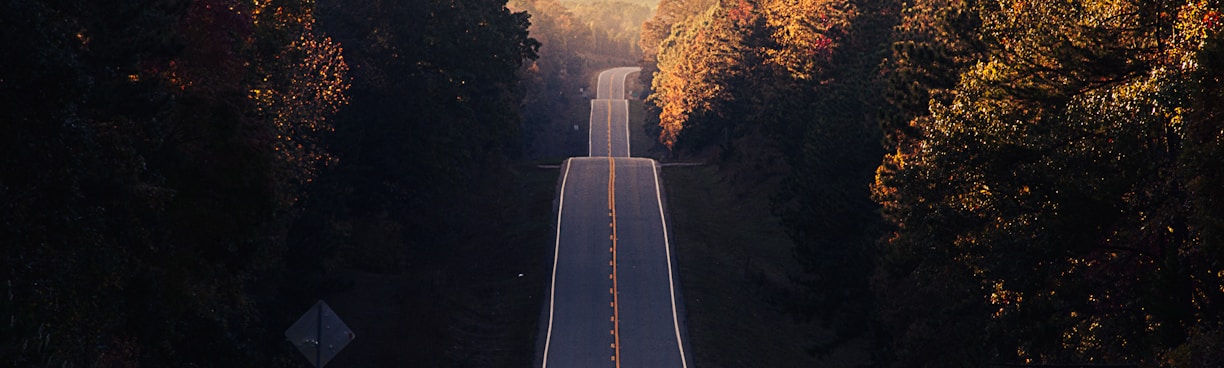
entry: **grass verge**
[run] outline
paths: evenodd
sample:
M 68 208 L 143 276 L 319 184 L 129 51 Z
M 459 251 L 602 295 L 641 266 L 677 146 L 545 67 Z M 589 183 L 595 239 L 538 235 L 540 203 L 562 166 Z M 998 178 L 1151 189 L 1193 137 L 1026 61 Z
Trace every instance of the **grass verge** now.
M 657 140 L 647 135 L 642 128 L 642 123 L 644 120 L 643 100 L 630 99 L 629 102 L 629 119 L 630 151 L 632 157 L 651 157 L 651 151 L 658 145 Z
M 825 333 L 816 326 L 798 323 L 777 306 L 795 287 L 789 277 L 800 270 L 791 254 L 792 244 L 775 218 L 770 213 L 765 191 L 759 191 L 744 197 L 737 197 L 715 166 L 671 167 L 662 170 L 663 184 L 667 193 L 674 240 L 695 366 L 708 367 L 783 367 L 816 366 L 821 362 L 804 350 Z
M 342 286 L 340 291 L 327 297 L 327 301 L 357 335 L 356 339 L 327 366 L 336 368 L 377 366 L 430 367 L 530 367 L 535 353 L 535 343 L 547 277 L 550 271 L 553 215 L 552 204 L 558 170 L 538 169 L 536 164 L 556 162 L 515 162 L 505 174 L 504 186 L 481 185 L 479 191 L 456 201 L 453 212 L 473 207 L 467 201 L 493 201 L 487 213 L 466 215 L 468 225 L 453 246 L 435 250 L 402 272 L 379 273 L 340 268 L 329 277 Z
M 552 226 L 554 221 L 552 203 L 554 198 L 558 170 L 536 168 L 537 161 L 515 164 L 516 190 L 519 199 L 506 208 L 503 219 L 507 233 L 485 235 L 486 242 L 470 242 L 471 248 L 461 253 L 478 254 L 479 258 L 469 260 L 470 264 L 464 268 L 463 278 L 455 278 L 449 286 L 461 291 L 453 302 L 453 310 L 459 311 L 452 321 L 451 329 L 455 335 L 465 337 L 457 340 L 459 347 L 447 352 L 453 361 L 464 362 L 463 366 L 482 367 L 529 367 L 535 354 L 540 314 L 546 292 L 547 279 L 551 272 Z

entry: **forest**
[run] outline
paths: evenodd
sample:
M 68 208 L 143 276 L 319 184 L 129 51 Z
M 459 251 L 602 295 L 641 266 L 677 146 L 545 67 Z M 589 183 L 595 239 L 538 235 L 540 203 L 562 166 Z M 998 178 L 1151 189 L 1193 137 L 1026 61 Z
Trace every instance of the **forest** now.
M 352 325 L 371 324 L 335 365 L 524 366 L 531 362 L 543 286 L 554 172 L 534 171 L 536 163 L 573 155 L 575 137 L 565 111 L 587 108 L 589 78 L 604 67 L 641 63 L 646 112 L 642 130 L 659 141 L 664 160 L 708 160 L 738 193 L 765 193 L 793 244 L 802 290 L 773 302 L 795 319 L 829 327 L 837 338 L 805 348 L 813 356 L 865 348 L 863 367 L 1224 367 L 1224 4 L 1217 0 L 662 0 L 658 1 L 452 0 L 5 0 L 0 4 L 0 220 L 0 360 L 7 366 L 297 367 L 306 364 L 281 333 L 313 302 L 325 297 L 339 310 L 390 310 L 394 320 L 344 313 Z
M 0 357 L 5 366 L 190 367 L 297 367 L 306 364 L 281 333 L 316 300 L 346 287 L 336 272 L 343 269 L 410 275 L 424 291 L 403 293 L 400 304 L 425 306 L 405 313 L 444 324 L 449 317 L 431 303 L 443 282 L 437 268 L 452 268 L 469 245 L 517 241 L 475 238 L 470 234 L 505 234 L 518 196 L 500 202 L 485 200 L 493 190 L 513 181 L 509 161 L 521 153 L 520 68 L 537 57 L 539 43 L 528 36 L 528 14 L 507 10 L 504 0 L 450 1 L 177 0 L 55 1 L 15 0 L 0 2 L 0 41 L 6 56 L 0 59 L 0 228 L 2 279 Z M 447 326 L 411 321 L 417 334 L 409 358 L 439 367 L 449 357 L 435 345 L 462 346 Z M 380 340 L 365 330 L 357 335 L 371 342 Z
M 298 367 L 308 364 L 281 333 L 318 299 L 327 300 L 358 338 L 328 366 L 525 366 L 534 352 L 555 172 L 534 169 L 539 160 L 566 157 L 572 123 L 557 112 L 588 106 L 582 89 L 601 67 L 636 63 L 638 31 L 652 10 L 641 2 L 587 2 L 562 4 L 552 0 L 398 1 L 376 0 L 14 0 L 0 2 L 0 44 L 6 51 L 0 62 L 0 255 L 4 283 L 0 285 L 0 360 L 4 366 Z
M 855 340 L 869 340 L 870 366 L 905 367 L 1059 366 L 1212 367 L 1224 366 L 1224 205 L 1224 118 L 1221 114 L 1224 43 L 1220 1 L 834 0 L 662 0 L 642 31 L 643 79 L 651 87 L 644 129 L 680 157 L 710 158 L 741 192 L 770 190 L 774 209 L 794 241 L 805 291 L 783 303 L 800 320 L 816 320 L 838 332 L 835 341 L 810 347 L 812 354 L 828 354 Z
M 536 159 L 555 159 L 586 154 L 587 134 L 571 130 L 573 116 L 586 116 L 591 93 L 584 88 L 594 88 L 591 80 L 599 71 L 612 67 L 636 64 L 642 57 L 637 45 L 641 26 L 651 14 L 651 8 L 643 4 L 619 1 L 573 2 L 560 2 L 556 0 L 510 0 L 507 7 L 530 14 L 530 35 L 541 43 L 538 53 L 539 57 L 523 67 L 521 88 L 525 98 L 522 105 L 525 157 Z

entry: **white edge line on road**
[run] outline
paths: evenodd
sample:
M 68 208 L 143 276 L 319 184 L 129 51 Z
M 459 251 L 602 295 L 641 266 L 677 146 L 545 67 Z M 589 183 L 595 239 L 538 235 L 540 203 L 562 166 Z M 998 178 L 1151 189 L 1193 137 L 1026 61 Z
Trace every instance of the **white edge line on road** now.
M 628 99 L 621 101 L 624 102 L 625 130 L 625 146 L 626 148 L 625 157 L 632 157 L 630 149 L 629 120 L 629 116 Z
M 590 111 L 588 127 L 588 157 L 593 156 L 593 133 L 594 129 L 593 127 L 595 116 L 595 104 L 598 99 L 592 99 L 590 102 Z
M 566 161 L 566 166 L 560 191 L 558 208 L 556 238 L 554 253 L 553 271 L 551 279 L 549 307 L 549 317 L 542 363 L 542 368 L 546 368 L 551 338 L 551 334 L 553 326 L 553 321 L 555 294 L 555 288 L 561 231 L 561 223 L 565 194 L 565 189 L 572 160 L 571 158 Z M 674 300 L 673 298 L 673 317 L 674 315 Z
M 683 348 L 683 344 L 679 327 L 676 307 L 672 263 L 672 257 L 670 253 L 670 244 L 668 238 L 668 232 L 661 200 L 660 187 L 658 177 L 657 161 L 651 160 L 655 184 L 656 200 L 659 210 L 660 218 L 663 229 L 668 269 L 669 289 L 671 300 L 672 316 L 678 351 L 679 351 L 683 368 L 687 368 L 687 364 Z
M 596 99 L 606 99 L 610 98 L 611 92 L 612 73 L 614 69 L 603 70 L 598 76 L 597 81 L 597 90 Z M 605 78 L 607 81 L 606 86 L 607 84 L 609 88 L 608 93 L 602 96 L 599 94 L 603 91 L 598 87 L 604 86 Z
M 628 68 L 617 68 L 615 69 L 619 74 L 620 80 L 619 84 L 614 84 L 610 86 L 610 95 L 613 95 L 611 92 L 619 86 L 620 93 L 615 95 L 616 96 L 615 99 L 625 99 L 624 92 L 624 87 L 628 72 L 627 71 Z

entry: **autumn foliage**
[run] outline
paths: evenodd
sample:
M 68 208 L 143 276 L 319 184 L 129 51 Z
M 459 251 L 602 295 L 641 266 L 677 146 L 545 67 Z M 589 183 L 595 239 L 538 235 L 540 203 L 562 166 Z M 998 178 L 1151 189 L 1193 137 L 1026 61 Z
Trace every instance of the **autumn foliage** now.
M 641 45 L 645 51 L 647 71 L 655 71 L 649 77 L 652 84 L 651 104 L 659 109 L 660 141 L 669 147 L 677 145 L 683 129 L 709 130 L 702 126 L 720 125 L 715 122 L 726 117 L 733 101 L 737 100 L 735 89 L 746 84 L 777 80 L 804 81 L 819 77 L 820 70 L 828 63 L 846 20 L 853 14 L 852 6 L 834 1 L 762 1 L 740 0 L 725 2 L 680 1 L 662 1 L 654 17 L 644 25 Z
M 668 13 L 686 2 L 664 1 L 642 35 L 649 65 L 657 65 L 650 101 L 655 104 L 661 141 L 681 154 L 716 145 L 724 163 L 750 157 L 749 151 L 777 151 L 787 160 L 786 177 L 774 204 L 797 244 L 796 255 L 807 267 L 808 294 L 798 305 L 841 329 L 849 340 L 860 336 L 877 342 L 881 366 L 949 366 L 1110 364 L 1191 367 L 1221 365 L 1220 349 L 1224 294 L 1220 251 L 1221 125 L 1220 114 L 1220 3 L 1215 1 L 829 1 L 719 1 Z M 814 350 L 838 349 L 836 342 Z
M 618 1 L 600 1 L 576 3 L 551 0 L 511 0 L 507 7 L 530 15 L 530 34 L 541 43 L 537 59 L 526 63 L 520 73 L 522 81 L 519 86 L 523 95 L 524 137 L 527 141 L 525 157 L 567 157 L 587 154 L 587 135 L 570 129 L 575 123 L 567 111 L 588 109 L 593 86 L 590 78 L 602 69 L 633 64 L 641 57 L 641 50 L 637 44 L 641 24 L 649 17 L 650 8 L 643 4 Z
M 1217 171 L 1200 165 L 1219 159 L 1206 156 L 1220 141 L 1187 140 L 1198 125 L 1218 125 L 1196 100 L 1211 98 L 1213 72 L 1199 61 L 1211 52 L 1208 2 L 1167 3 L 1162 6 L 1128 2 L 1012 2 L 993 4 L 956 3 L 917 8 L 901 22 L 914 30 L 919 22 L 943 28 L 941 33 L 903 33 L 898 36 L 906 46 L 895 53 L 899 70 L 936 66 L 961 77 L 952 84 L 922 86 L 948 97 L 934 100 L 891 139 L 897 143 L 879 168 L 873 191 L 896 232 L 885 238 L 882 291 L 892 290 L 897 309 L 915 320 L 888 319 L 888 324 L 910 331 L 916 327 L 945 336 L 977 336 L 981 342 L 954 348 L 999 361 L 1024 363 L 1101 362 L 1193 366 L 1178 350 L 1192 349 L 1196 337 L 1219 329 L 1223 295 L 1217 265 L 1222 256 L 1205 234 L 1215 233 L 1214 204 L 1199 188 Z M 928 49 L 966 43 L 980 51 L 958 63 L 922 64 Z M 945 300 L 913 304 L 905 301 L 933 277 L 943 282 Z M 933 359 L 906 340 L 901 340 L 903 355 Z M 976 320 L 941 314 L 929 308 L 972 311 Z M 962 321 L 964 327 L 930 329 L 949 317 Z
M 275 333 L 263 329 L 264 297 L 248 291 L 270 285 L 261 279 L 275 269 L 287 218 L 302 187 L 328 159 L 327 151 L 313 142 L 329 129 L 328 120 L 345 104 L 346 66 L 338 46 L 313 30 L 309 2 L 190 1 L 97 3 L 9 1 L 3 7 L 5 48 L 22 57 L 7 59 L 1 80 L 5 106 L 1 185 L 6 299 L 0 308 L 10 322 L 0 340 L 2 359 L 14 366 L 77 364 L 111 366 L 204 364 L 239 365 L 267 359 L 256 347 Z
M 349 35 L 323 31 L 321 6 L 310 0 L 20 1 L 0 2 L 0 41 L 6 56 L 0 59 L 0 197 L 1 289 L 0 366 L 188 367 L 193 366 L 299 366 L 303 363 L 280 333 L 303 309 L 323 294 L 320 263 L 338 263 L 335 253 L 310 252 L 301 223 L 325 204 L 345 203 L 354 187 L 319 184 L 345 182 L 374 160 L 351 151 L 354 131 L 395 136 L 422 136 L 429 128 L 375 130 L 386 127 L 342 114 L 355 106 L 378 106 L 379 80 L 368 50 L 402 46 L 379 61 L 411 57 L 428 66 L 426 81 L 413 85 L 417 97 L 438 97 L 450 105 L 438 104 L 435 123 L 452 143 L 471 136 L 474 147 L 449 151 L 472 157 L 511 135 L 516 125 L 515 74 L 524 58 L 533 57 L 524 15 L 513 15 L 499 2 L 472 3 L 466 9 L 438 3 L 429 28 L 449 33 L 431 35 L 398 28 L 381 36 L 430 36 L 423 51 L 414 44 L 373 45 Z M 428 158 L 410 156 L 418 151 L 395 151 L 396 158 L 412 157 L 404 166 L 420 167 Z M 445 184 L 420 181 L 401 190 L 413 194 Z M 359 216 L 341 212 L 336 224 Z M 389 14 L 370 14 L 369 22 L 387 18 Z M 328 15 L 343 18 L 334 7 Z

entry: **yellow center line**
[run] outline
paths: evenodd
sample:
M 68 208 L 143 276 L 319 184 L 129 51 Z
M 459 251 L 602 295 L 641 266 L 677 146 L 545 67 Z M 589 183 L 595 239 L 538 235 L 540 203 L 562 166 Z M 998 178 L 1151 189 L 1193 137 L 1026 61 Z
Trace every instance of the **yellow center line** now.
M 613 156 L 612 147 L 612 137 L 611 139 L 612 131 L 612 107 L 611 100 L 607 100 L 607 142 L 608 156 Z
M 617 246 L 618 238 L 616 221 L 615 196 L 615 163 L 614 158 L 609 157 L 610 170 L 609 183 L 609 207 L 611 212 L 612 242 L 612 275 L 613 285 L 612 289 L 613 299 L 614 340 L 616 367 L 620 367 L 619 315 L 619 297 L 617 263 Z
M 619 319 L 618 281 L 617 276 L 617 233 L 616 216 L 615 193 L 615 161 L 612 152 L 611 134 L 612 130 L 611 103 L 609 100 L 607 121 L 609 174 L 608 191 L 608 204 L 610 212 L 612 233 L 611 235 L 612 245 L 611 250 L 612 258 L 611 262 L 612 266 L 612 273 L 611 277 L 613 282 L 612 292 L 613 296 L 613 314 L 612 318 L 614 323 L 613 335 L 614 357 L 616 368 L 620 367 Z

